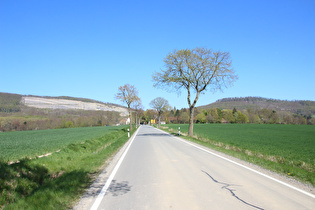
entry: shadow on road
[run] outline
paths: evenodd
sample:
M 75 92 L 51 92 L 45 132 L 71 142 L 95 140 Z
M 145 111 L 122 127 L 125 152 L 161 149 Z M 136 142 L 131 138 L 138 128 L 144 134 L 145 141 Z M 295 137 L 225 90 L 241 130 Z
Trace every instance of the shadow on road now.
M 139 134 L 136 136 L 155 136 L 153 137 L 162 136 L 172 136 L 170 134 L 158 133 L 148 133 L 146 134 Z
M 131 186 L 128 183 L 128 181 L 117 182 L 116 180 L 112 180 L 112 181 L 108 189 L 108 193 L 110 193 L 114 196 L 119 196 L 127 193 L 131 190 Z

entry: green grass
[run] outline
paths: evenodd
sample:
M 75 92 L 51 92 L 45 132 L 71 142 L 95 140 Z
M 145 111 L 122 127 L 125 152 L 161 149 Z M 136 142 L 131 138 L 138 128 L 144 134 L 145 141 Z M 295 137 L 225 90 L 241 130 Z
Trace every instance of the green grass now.
M 72 208 L 75 203 L 80 197 L 86 188 L 88 188 L 95 178 L 105 166 L 105 161 L 113 155 L 128 139 L 126 131 L 127 125 L 113 128 L 96 128 L 63 129 L 55 130 L 53 133 L 63 139 L 72 139 L 79 138 L 78 140 L 68 141 L 68 144 L 64 143 L 62 150 L 47 157 L 32 159 L 21 159 L 19 163 L 8 165 L 6 161 L 0 161 L 0 208 L 11 209 L 67 209 Z M 43 138 L 50 139 L 50 137 L 44 135 Z M 38 140 L 44 144 L 46 140 Z M 43 131 L 36 131 L 43 135 Z M 84 132 L 77 136 L 77 132 Z
M 286 175 L 293 176 L 305 182 L 315 185 L 315 126 L 307 125 L 276 125 L 254 124 L 194 124 L 194 134 L 196 138 L 191 140 L 195 141 L 200 144 L 211 147 L 230 154 L 237 157 L 262 166 L 269 169 Z M 181 127 L 181 132 L 188 133 L 188 125 L 171 125 L 165 125 L 173 130 L 174 134 L 178 132 L 178 127 Z
M 63 148 L 68 145 L 72 143 L 80 143 L 92 138 L 96 138 L 104 135 L 113 131 L 121 130 L 121 126 L 108 126 L 106 127 L 90 127 L 80 128 L 58 129 L 31 131 L 6 132 L 0 133 L 0 159 L 7 161 L 15 161 L 25 157 L 34 157 L 56 151 Z

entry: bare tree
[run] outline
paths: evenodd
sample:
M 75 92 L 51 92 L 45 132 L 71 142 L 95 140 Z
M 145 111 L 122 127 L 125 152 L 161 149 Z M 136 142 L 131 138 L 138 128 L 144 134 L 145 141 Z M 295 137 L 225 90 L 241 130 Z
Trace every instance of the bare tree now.
M 141 100 L 139 100 L 135 102 L 132 106 L 132 107 L 135 111 L 135 118 L 136 128 L 140 123 L 140 119 L 141 115 L 143 112 L 144 107 L 143 106 Z
M 160 126 L 160 121 L 162 113 L 169 110 L 170 108 L 170 106 L 167 100 L 161 97 L 158 97 L 156 98 L 150 102 L 150 106 L 155 109 L 158 113 L 158 121 L 159 121 L 158 125 Z
M 193 136 L 193 125 L 194 109 L 200 95 L 204 91 L 208 89 L 213 91 L 220 90 L 231 85 L 237 78 L 234 71 L 231 66 L 230 52 L 215 51 L 205 48 L 196 48 L 191 50 L 190 49 L 176 50 L 172 53 L 169 53 L 164 60 L 165 65 L 165 69 L 162 69 L 161 72 L 155 72 L 153 76 L 154 87 L 164 88 L 171 91 L 174 90 L 180 92 L 182 88 L 186 89 L 188 94 L 187 99 L 189 107 L 190 116 L 189 123 L 189 136 Z
M 140 99 L 138 96 L 138 92 L 136 88 L 132 85 L 128 84 L 123 85 L 125 86 L 121 86 L 118 88 L 118 92 L 115 96 L 115 98 L 127 104 L 129 116 L 130 122 L 130 131 L 132 131 L 132 127 L 131 112 L 131 105 L 140 101 Z

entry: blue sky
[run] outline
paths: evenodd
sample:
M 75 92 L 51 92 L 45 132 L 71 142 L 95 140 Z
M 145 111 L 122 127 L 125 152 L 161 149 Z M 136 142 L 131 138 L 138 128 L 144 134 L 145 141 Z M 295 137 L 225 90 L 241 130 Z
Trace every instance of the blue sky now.
M 121 103 L 114 98 L 119 86 L 129 83 L 137 88 L 145 109 L 149 108 L 150 101 L 157 97 L 163 97 L 169 101 L 170 105 L 179 108 L 188 108 L 185 89 L 180 96 L 153 87 L 152 74 L 164 67 L 163 58 L 175 49 L 203 47 L 230 52 L 234 69 L 239 78 L 233 86 L 221 92 L 205 92 L 198 101 L 197 106 L 209 104 L 221 98 L 255 96 L 286 100 L 315 100 L 315 0 L 232 0 L 214 1 L 210 0 L 178 1 L 169 0 L 149 1 L 131 1 L 31 0 L 0 0 L 0 92 L 4 92 L 45 96 L 68 96 L 89 98 L 105 102 Z

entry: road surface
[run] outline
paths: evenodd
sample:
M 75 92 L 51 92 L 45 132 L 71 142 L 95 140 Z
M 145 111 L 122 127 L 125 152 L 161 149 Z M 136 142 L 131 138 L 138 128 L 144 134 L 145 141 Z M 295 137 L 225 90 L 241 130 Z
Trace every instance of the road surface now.
M 130 146 L 126 151 L 125 155 L 116 166 L 108 184 L 98 196 L 94 196 L 93 207 L 88 209 L 185 209 L 315 209 L 315 198 L 314 194 L 306 193 L 293 188 L 280 181 L 274 180 L 265 175 L 242 166 L 234 162 L 213 154 L 154 128 L 149 126 L 142 126 L 133 140 Z

